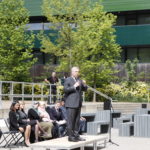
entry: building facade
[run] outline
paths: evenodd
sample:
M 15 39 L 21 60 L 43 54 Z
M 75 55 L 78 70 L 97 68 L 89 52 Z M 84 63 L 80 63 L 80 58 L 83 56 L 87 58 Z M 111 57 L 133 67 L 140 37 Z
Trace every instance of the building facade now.
M 117 16 L 117 19 L 116 24 L 114 27 L 116 30 L 117 39 L 117 43 L 120 44 L 123 50 L 121 54 L 121 61 L 119 65 L 118 66 L 122 68 L 122 66 L 125 62 L 128 59 L 133 60 L 134 58 L 138 58 L 139 62 L 138 67 L 138 72 L 144 71 L 147 75 L 150 70 L 150 0 L 103 0 L 102 4 L 107 12 L 110 12 Z M 25 4 L 26 8 L 30 11 L 30 19 L 29 30 L 33 30 L 35 33 L 40 31 L 41 30 L 45 30 L 46 33 L 50 32 L 48 27 L 49 23 L 47 22 L 45 17 L 42 14 L 41 6 L 42 4 L 42 0 L 25 0 Z M 35 67 L 37 66 L 41 66 L 41 67 L 51 60 L 52 64 L 57 64 L 57 58 L 48 54 L 43 54 L 45 53 L 40 52 L 40 44 L 36 42 L 34 53 L 35 57 L 38 57 L 38 61 Z M 124 74 L 124 70 L 118 75 L 122 76 Z M 37 69 L 35 68 L 34 72 Z

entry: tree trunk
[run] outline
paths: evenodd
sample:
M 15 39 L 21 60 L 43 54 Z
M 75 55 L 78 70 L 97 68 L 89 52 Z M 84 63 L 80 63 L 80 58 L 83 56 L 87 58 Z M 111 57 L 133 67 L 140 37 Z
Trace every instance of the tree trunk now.
M 96 94 L 97 93 L 93 92 L 93 102 L 96 102 Z M 94 84 L 94 89 L 96 89 L 96 84 Z

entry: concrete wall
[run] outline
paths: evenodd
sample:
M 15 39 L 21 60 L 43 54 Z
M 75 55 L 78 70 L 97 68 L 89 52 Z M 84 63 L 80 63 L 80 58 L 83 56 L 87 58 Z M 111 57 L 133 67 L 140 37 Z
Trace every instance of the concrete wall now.
M 113 102 L 112 105 L 113 105 L 113 109 L 116 110 L 123 112 L 121 113 L 123 114 L 127 114 L 134 113 L 136 109 L 141 108 L 141 103 L 133 103 L 117 102 Z M 101 102 L 91 103 L 93 102 L 85 102 L 87 103 L 83 103 L 82 112 L 83 113 L 94 113 L 98 110 L 103 110 L 103 103 Z M 0 118 L 8 118 L 9 108 L 11 103 L 8 101 L 6 101 L 5 106 L 5 108 L 4 109 L 0 109 Z M 27 101 L 26 104 L 26 110 L 32 106 L 32 102 L 31 101 Z M 148 108 L 150 108 L 150 104 L 147 104 Z

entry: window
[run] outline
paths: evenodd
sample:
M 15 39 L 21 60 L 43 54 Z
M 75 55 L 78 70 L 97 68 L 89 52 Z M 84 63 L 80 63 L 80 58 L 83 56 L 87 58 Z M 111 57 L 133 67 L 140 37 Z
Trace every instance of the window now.
M 121 25 L 125 25 L 125 16 L 117 16 L 116 25 L 120 26 Z
M 44 53 L 44 64 L 50 64 L 51 62 L 51 55 L 50 54 Z
M 143 62 L 147 63 L 145 62 L 150 62 L 150 47 L 148 48 L 139 48 L 139 61 L 145 63 Z
M 118 26 L 125 25 L 130 25 L 145 24 L 150 24 L 150 10 L 146 10 L 148 11 L 142 11 L 126 12 L 122 12 L 122 13 L 120 12 L 116 14 L 115 13 L 113 14 L 117 15 L 116 25 L 120 25 Z
M 136 58 L 138 59 L 140 63 L 150 63 L 150 47 L 129 47 L 127 48 L 123 48 L 123 50 L 121 54 L 121 62 L 125 62 L 127 59 L 134 60 Z
M 126 60 L 126 49 L 122 49 L 121 56 L 121 62 L 125 62 Z
M 150 24 L 150 14 L 140 14 L 138 18 L 138 24 Z
M 37 64 L 43 64 L 43 54 L 44 53 L 40 52 L 36 51 L 38 52 L 34 52 L 34 57 L 38 59 L 36 63 Z
M 126 25 L 133 25 L 137 24 L 137 16 L 134 14 L 129 14 L 131 15 L 127 15 L 126 18 Z
M 125 59 L 129 59 L 132 60 L 136 58 L 138 58 L 138 49 L 136 48 L 127 48 L 127 57 L 126 55 L 127 58 Z

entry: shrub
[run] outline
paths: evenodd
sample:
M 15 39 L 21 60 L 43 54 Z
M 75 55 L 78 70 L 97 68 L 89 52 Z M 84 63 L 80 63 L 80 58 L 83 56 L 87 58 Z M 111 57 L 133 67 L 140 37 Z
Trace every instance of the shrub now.
M 136 82 L 135 83 L 131 85 L 133 86 L 128 87 L 128 83 L 126 82 L 125 82 L 118 84 L 111 83 L 111 84 L 105 87 L 105 89 L 103 89 L 103 92 L 107 94 L 109 96 L 116 100 L 120 101 L 124 101 L 139 102 L 144 102 L 148 100 L 148 96 L 149 92 L 148 91 L 149 85 L 143 82 L 140 82 L 138 81 Z

